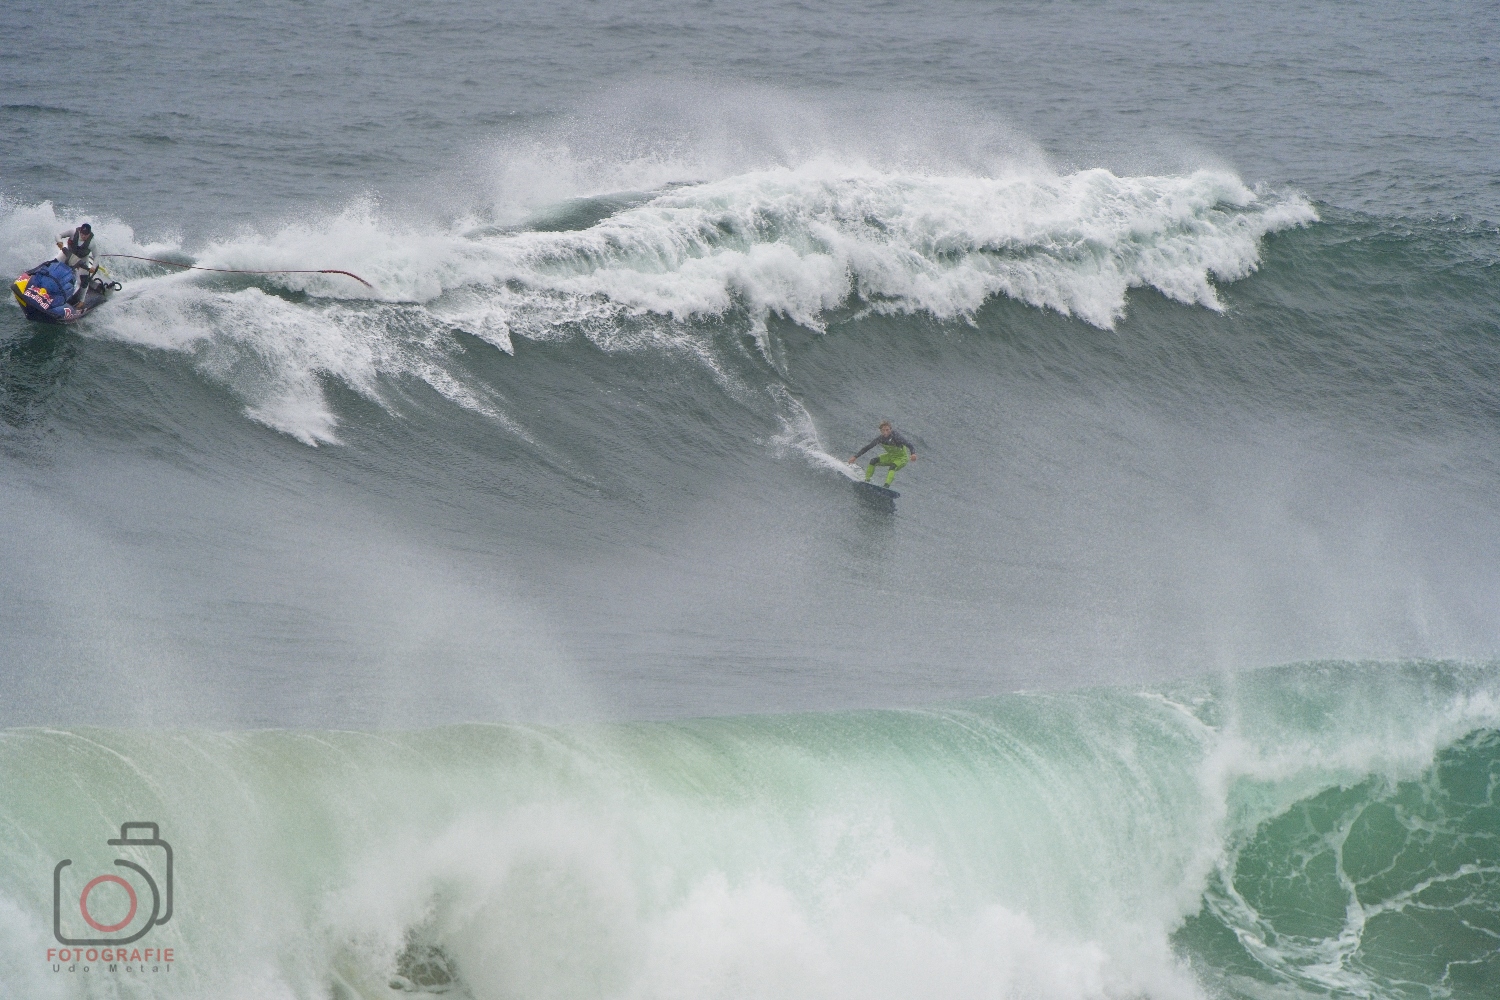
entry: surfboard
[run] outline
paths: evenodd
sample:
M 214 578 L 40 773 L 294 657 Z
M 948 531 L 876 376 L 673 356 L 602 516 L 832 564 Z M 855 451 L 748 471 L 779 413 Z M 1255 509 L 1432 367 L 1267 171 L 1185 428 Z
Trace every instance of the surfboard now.
M 900 493 L 891 489 L 870 482 L 854 481 L 856 489 L 873 498 L 877 498 L 893 500 L 899 497 Z

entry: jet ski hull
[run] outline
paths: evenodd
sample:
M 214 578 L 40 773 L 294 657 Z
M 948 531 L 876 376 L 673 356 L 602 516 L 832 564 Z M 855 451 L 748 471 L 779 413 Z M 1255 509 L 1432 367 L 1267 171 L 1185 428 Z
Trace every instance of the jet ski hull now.
M 11 284 L 12 293 L 27 320 L 54 325 L 68 325 L 83 318 L 108 299 L 111 293 L 120 287 L 118 282 L 107 282 L 97 277 L 91 280 L 89 287 L 80 302 L 59 304 L 59 294 L 36 280 L 37 271 L 51 262 L 46 263 L 21 275 Z

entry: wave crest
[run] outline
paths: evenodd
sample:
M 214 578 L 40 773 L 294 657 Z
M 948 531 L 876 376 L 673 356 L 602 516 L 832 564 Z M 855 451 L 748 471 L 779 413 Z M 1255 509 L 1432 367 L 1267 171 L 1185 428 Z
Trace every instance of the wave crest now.
M 475 238 L 473 249 L 489 262 L 464 280 L 516 283 L 544 301 L 536 306 L 547 312 L 553 296 L 591 302 L 594 311 L 668 316 L 680 322 L 720 316 L 739 306 L 759 322 L 774 313 L 819 330 L 828 311 L 855 300 L 879 311 L 927 313 L 942 319 L 965 317 L 999 294 L 1110 329 L 1124 313 L 1129 289 L 1148 286 L 1177 301 L 1220 309 L 1212 281 L 1242 279 L 1258 265 L 1260 239 L 1269 232 L 1313 222 L 1318 215 L 1301 195 L 1257 194 L 1230 172 L 1203 169 L 1183 176 L 1120 177 L 1100 168 L 1064 175 L 1031 173 L 1006 177 L 932 176 L 817 163 L 779 167 L 670 190 L 578 231 L 505 233 Z
M 231 386 L 245 401 L 247 415 L 310 444 L 336 441 L 337 422 L 320 388 L 326 375 L 377 401 L 380 377 L 417 377 L 456 403 L 489 413 L 486 386 L 466 385 L 452 364 L 452 330 L 467 330 L 511 354 L 515 337 L 538 340 L 583 335 L 604 349 L 685 351 L 714 367 L 715 341 L 726 330 L 754 334 L 769 357 L 765 323 L 775 315 L 820 332 L 837 309 L 930 315 L 944 321 L 968 319 L 993 297 L 1004 296 L 1109 329 L 1124 315 L 1129 290 L 1148 286 L 1181 303 L 1221 310 L 1213 281 L 1240 279 L 1255 270 L 1265 234 L 1318 219 L 1311 205 L 1298 193 L 1255 192 L 1228 171 L 1205 169 L 1173 176 L 1119 176 L 1100 168 L 1059 175 L 1036 167 L 996 176 L 924 173 L 823 158 L 648 191 L 578 199 L 519 226 L 480 225 L 472 219 L 441 225 L 392 222 L 367 198 L 331 216 L 286 224 L 268 236 L 247 232 L 206 245 L 195 256 L 201 265 L 258 270 L 338 267 L 354 271 L 380 287 L 375 296 L 339 275 L 170 273 L 130 259 L 109 262 L 128 287 L 87 326 L 124 341 L 193 353 L 203 372 Z M 3 205 L 0 222 L 7 257 L 30 261 L 66 220 L 50 206 Z M 129 225 L 102 220 L 104 251 L 152 256 L 183 251 L 174 245 L 138 243 Z

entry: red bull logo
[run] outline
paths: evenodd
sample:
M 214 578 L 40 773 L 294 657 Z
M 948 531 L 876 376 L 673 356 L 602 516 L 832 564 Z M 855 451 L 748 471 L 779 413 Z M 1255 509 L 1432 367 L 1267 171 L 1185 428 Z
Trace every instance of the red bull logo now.
M 28 275 L 22 275 L 13 282 L 12 291 L 17 301 L 23 308 L 30 304 L 45 310 L 51 307 L 52 295 L 46 288 L 38 287 L 31 282 Z

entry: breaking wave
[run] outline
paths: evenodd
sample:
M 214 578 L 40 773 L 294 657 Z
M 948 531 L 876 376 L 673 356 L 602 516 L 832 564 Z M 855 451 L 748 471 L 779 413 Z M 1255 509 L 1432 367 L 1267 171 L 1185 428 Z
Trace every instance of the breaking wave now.
M 1204 169 L 1178 176 L 1119 176 L 1100 168 L 1065 174 L 1033 169 L 997 176 L 924 174 L 818 159 L 652 190 L 580 196 L 539 209 L 521 224 L 501 225 L 470 217 L 447 224 L 403 224 L 385 217 L 373 201 L 361 201 L 332 216 L 210 242 L 189 255 L 175 242 L 140 243 L 123 222 L 96 223 L 104 251 L 189 260 L 216 268 L 346 268 L 374 283 L 377 294 L 337 275 L 232 276 L 176 272 L 130 260 L 109 262 L 128 287 L 88 325 L 93 333 L 192 355 L 200 369 L 239 392 L 250 416 L 311 444 L 336 441 L 337 420 L 324 398 L 322 380 L 329 376 L 378 401 L 380 378 L 415 377 L 462 406 L 493 416 L 499 414 L 484 386 L 465 382 L 450 365 L 453 331 L 469 332 L 512 354 L 517 341 L 583 336 L 609 351 L 652 348 L 687 353 L 710 364 L 725 333 L 753 335 L 767 355 L 766 322 L 773 316 L 819 331 L 831 316 L 856 312 L 916 314 L 961 321 L 1000 295 L 1108 329 L 1124 314 L 1130 289 L 1151 288 L 1182 304 L 1221 309 L 1214 282 L 1241 279 L 1256 268 L 1263 235 L 1316 220 L 1314 209 L 1298 193 L 1255 192 L 1228 171 Z M 67 221 L 51 207 L 4 205 L 0 241 L 12 268 L 32 264 Z
M 1302 665 L 1168 687 L 1012 696 L 925 710 L 835 713 L 587 727 L 465 726 L 405 733 L 269 732 L 236 734 L 13 730 L 0 735 L 0 842 L 10 863 L 0 881 L 0 985 L 12 996 L 376 997 L 439 993 L 471 997 L 850 997 L 1155 998 L 1347 996 L 1481 998 L 1494 980 L 1500 901 L 1495 789 L 1500 785 L 1500 704 L 1491 667 L 1335 663 Z M 54 974 L 48 964 L 51 865 L 130 820 L 153 820 L 177 853 L 177 913 L 151 939 L 177 956 L 170 982 Z M 54 793 L 59 758 L 78 791 L 65 808 Z

